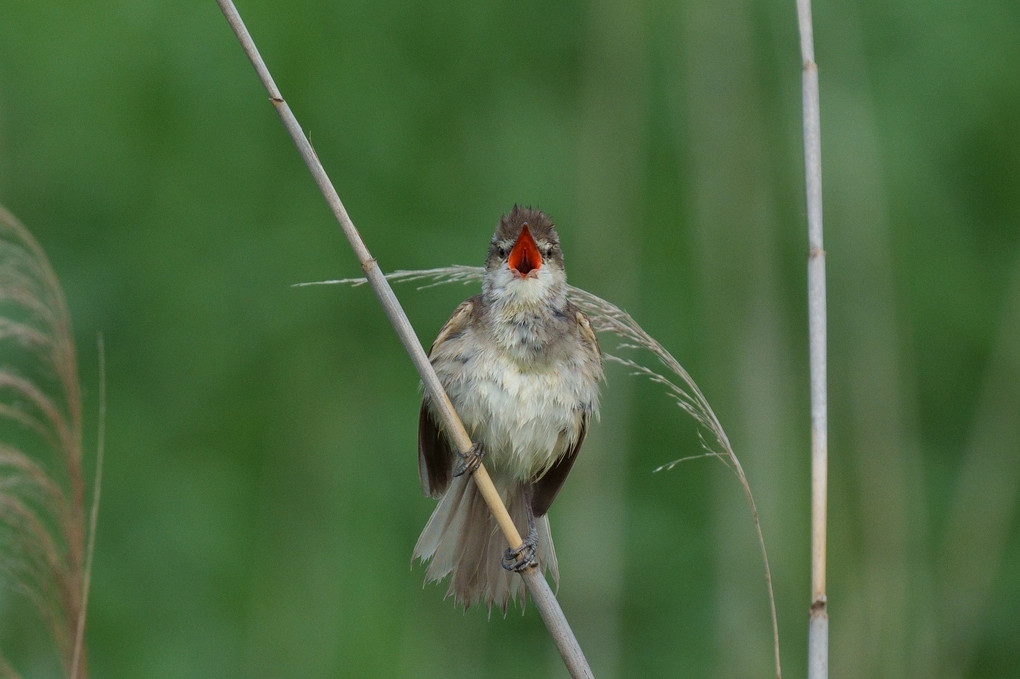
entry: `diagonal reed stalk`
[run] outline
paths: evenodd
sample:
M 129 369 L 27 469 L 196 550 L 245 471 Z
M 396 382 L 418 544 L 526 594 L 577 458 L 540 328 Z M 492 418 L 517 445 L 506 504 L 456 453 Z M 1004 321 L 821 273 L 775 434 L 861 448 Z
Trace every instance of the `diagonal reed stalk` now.
M 710 405 L 693 379 L 677 360 L 627 313 L 604 299 L 577 287 L 568 286 L 568 297 L 586 313 L 597 331 L 614 335 L 618 339 L 616 351 L 648 351 L 676 378 L 671 379 L 632 359 L 603 352 L 604 358 L 625 366 L 635 375 L 643 376 L 664 387 L 682 410 L 694 418 L 701 428 L 709 433 L 715 443 L 710 443 L 701 435 L 702 444 L 707 452 L 703 455 L 685 457 L 659 467 L 656 471 L 669 470 L 681 462 L 700 457 L 715 457 L 729 466 L 736 475 L 748 501 L 763 561 L 772 623 L 775 670 L 777 679 L 781 676 L 780 653 L 777 618 L 770 566 L 754 498 L 742 467 L 729 442 L 728 437 Z M 423 288 L 450 283 L 468 283 L 480 281 L 484 271 L 481 267 L 467 266 L 451 266 L 426 270 L 398 271 L 385 275 L 388 280 L 400 282 L 429 281 Z M 364 278 L 298 284 L 298 286 L 333 284 L 359 285 L 369 282 Z
M 282 96 L 233 3 L 229 0 L 216 0 L 221 10 L 268 93 L 272 104 L 343 231 L 386 315 L 416 368 L 429 395 L 453 442 L 460 452 L 466 454 L 471 450 L 472 442 L 444 390 L 408 319 L 377 263 L 371 255 L 296 119 Z M 531 566 L 520 573 L 572 677 L 593 677 L 591 669 L 551 589 L 539 568 Z M 471 475 L 511 548 L 519 548 L 523 542 L 483 464 Z
M 276 110 L 360 262 L 366 278 L 322 283 L 367 283 L 371 286 L 421 377 L 424 387 L 436 404 L 456 446 L 464 454 L 470 450 L 472 444 L 387 280 L 433 279 L 435 284 L 481 279 L 481 268 L 461 266 L 384 275 L 365 245 L 322 166 L 272 78 L 231 0 L 216 0 L 263 83 Z M 630 359 L 607 355 L 608 359 L 621 363 L 665 386 L 680 407 L 711 433 L 724 452 L 716 452 L 706 444 L 707 455 L 717 457 L 729 465 L 737 475 L 748 499 L 763 559 L 772 621 L 776 677 L 781 676 L 777 617 L 770 569 L 756 506 L 745 475 L 722 427 L 700 390 L 683 367 L 625 312 L 596 296 L 571 286 L 569 295 L 591 318 L 597 330 L 616 334 L 623 340 L 617 349 L 647 349 L 678 377 L 682 386 Z M 556 600 L 538 569 L 530 568 L 521 573 L 572 677 L 593 676 Z M 483 464 L 473 476 L 510 545 L 517 548 L 521 539 L 492 485 Z M 670 469 L 682 459 L 659 469 Z
M 828 675 L 828 617 L 826 593 L 827 452 L 827 402 L 825 256 L 823 245 L 821 153 L 818 71 L 815 61 L 810 0 L 797 0 L 802 62 L 803 127 L 809 248 L 808 261 L 809 356 L 810 360 L 812 493 L 811 601 L 809 616 L 808 679 L 825 679 Z
M 97 484 L 93 490 L 93 506 L 86 545 L 85 494 L 81 440 L 81 400 L 69 314 L 59 283 L 44 254 L 27 230 L 0 206 L 0 349 L 4 357 L 0 363 L 0 424 L 3 428 L 0 443 L 0 573 L 36 605 L 57 645 L 67 676 L 78 678 L 87 676 L 84 640 L 84 626 L 91 555 L 93 549 L 101 460 L 97 459 Z M 0 675 L 18 676 L 13 667 L 0 655 Z

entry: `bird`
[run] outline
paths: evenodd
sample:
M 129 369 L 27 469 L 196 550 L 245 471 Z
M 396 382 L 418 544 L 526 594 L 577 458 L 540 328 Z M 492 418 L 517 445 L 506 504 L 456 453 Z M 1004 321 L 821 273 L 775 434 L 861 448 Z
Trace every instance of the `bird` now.
M 419 411 L 418 444 L 419 477 L 423 494 L 440 500 L 416 543 L 412 558 L 427 562 L 426 582 L 450 577 L 448 592 L 465 609 L 477 603 L 500 608 L 505 616 L 510 600 L 525 600 L 523 580 L 515 574 L 537 562 L 559 583 L 559 571 L 547 513 L 576 460 L 592 419 L 597 417 L 603 366 L 599 344 L 589 318 L 568 297 L 563 255 L 555 225 L 543 211 L 516 206 L 500 219 L 488 247 L 481 292 L 460 304 L 438 334 L 429 352 L 431 363 L 474 444 L 470 452 L 462 455 L 450 440 L 426 392 Z M 483 462 L 520 533 L 527 536 L 519 549 L 504 549 L 506 542 L 470 475 Z

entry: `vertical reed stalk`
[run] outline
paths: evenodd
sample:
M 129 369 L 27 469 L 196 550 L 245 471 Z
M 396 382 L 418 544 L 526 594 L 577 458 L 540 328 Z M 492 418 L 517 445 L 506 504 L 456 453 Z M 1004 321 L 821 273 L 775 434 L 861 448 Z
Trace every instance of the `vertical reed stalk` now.
M 811 411 L 812 529 L 811 600 L 809 618 L 808 679 L 825 679 L 828 675 L 828 618 L 826 592 L 827 435 L 826 319 L 825 256 L 823 241 L 819 96 L 817 64 L 814 59 L 813 31 L 810 0 L 797 0 L 798 19 L 801 43 L 804 153 L 809 246 L 808 263 L 808 299 Z

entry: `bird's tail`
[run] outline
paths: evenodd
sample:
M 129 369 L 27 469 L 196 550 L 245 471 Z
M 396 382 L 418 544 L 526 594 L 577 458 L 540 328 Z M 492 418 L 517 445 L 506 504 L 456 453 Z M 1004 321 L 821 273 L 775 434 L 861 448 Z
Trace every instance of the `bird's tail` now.
M 415 547 L 412 559 L 430 560 L 426 573 L 426 581 L 438 581 L 451 574 L 447 596 L 454 595 L 457 603 L 466 607 L 482 601 L 490 611 L 495 603 L 505 614 L 510 599 L 519 599 L 524 606 L 524 583 L 519 575 L 503 568 L 501 563 L 507 544 L 477 487 L 467 474 L 453 480 L 426 525 Z M 524 485 L 515 481 L 502 482 L 494 477 L 494 483 L 522 537 L 527 534 L 528 525 Z M 548 569 L 558 585 L 558 567 L 547 515 L 536 519 L 538 538 L 536 557 L 540 568 Z

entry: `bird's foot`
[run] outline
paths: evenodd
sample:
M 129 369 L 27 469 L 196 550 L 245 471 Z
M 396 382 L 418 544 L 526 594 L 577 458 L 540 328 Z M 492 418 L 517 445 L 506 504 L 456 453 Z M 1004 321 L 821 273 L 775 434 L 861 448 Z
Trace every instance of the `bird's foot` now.
M 535 559 L 538 539 L 537 530 L 532 528 L 522 543 L 518 548 L 508 548 L 503 557 L 501 564 L 503 568 L 509 571 L 520 572 L 538 563 Z
M 482 462 L 485 452 L 480 443 L 475 442 L 467 453 L 458 453 L 459 460 L 453 471 L 454 478 L 465 474 L 472 475 L 478 468 Z

